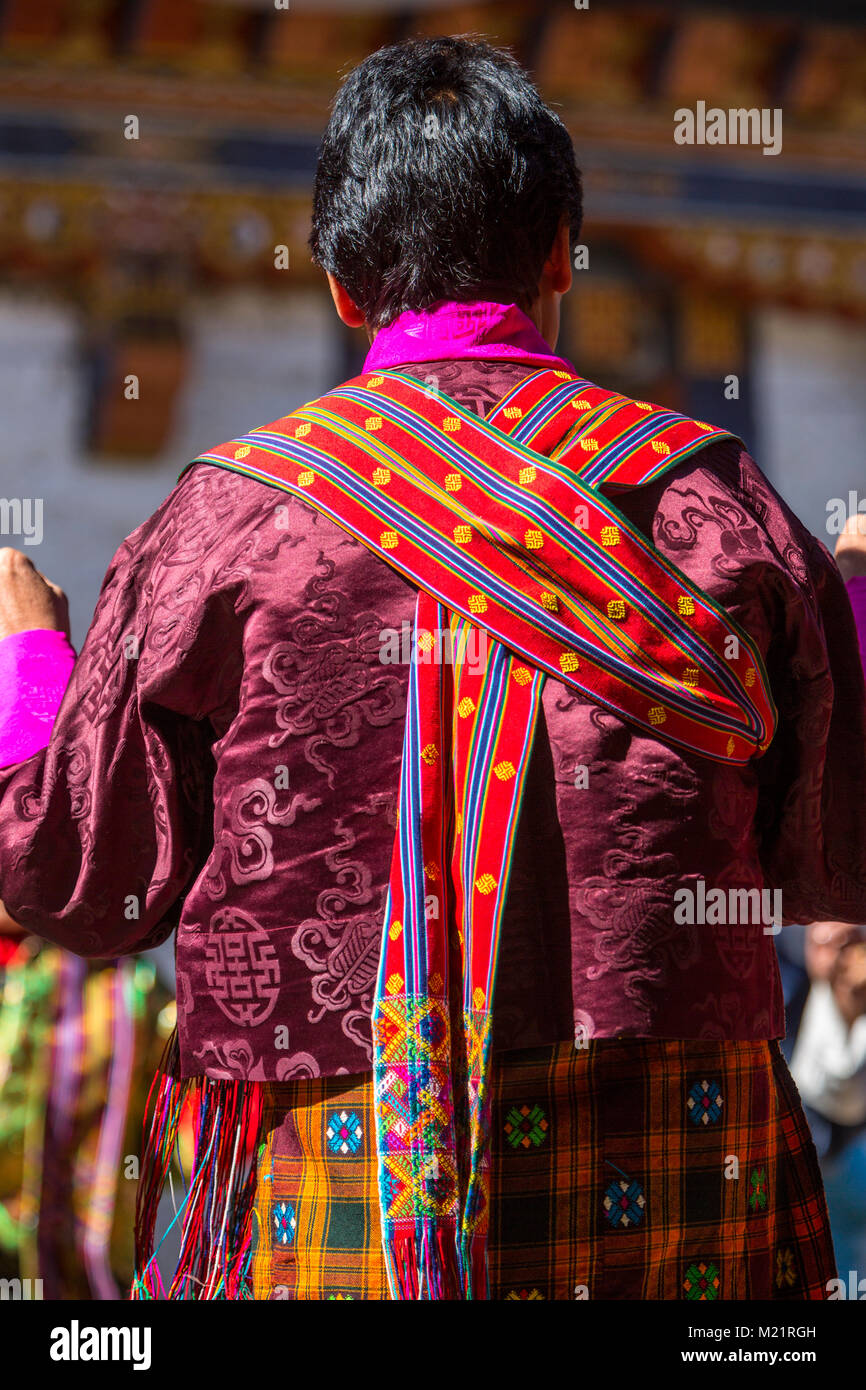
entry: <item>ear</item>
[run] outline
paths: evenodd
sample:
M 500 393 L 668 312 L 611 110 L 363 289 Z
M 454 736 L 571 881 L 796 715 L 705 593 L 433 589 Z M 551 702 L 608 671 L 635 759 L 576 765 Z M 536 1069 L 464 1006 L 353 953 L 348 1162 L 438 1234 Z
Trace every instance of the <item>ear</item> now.
M 365 320 L 363 312 L 357 306 L 343 287 L 330 273 L 326 272 L 329 287 L 337 313 L 342 322 L 348 326 L 354 328 L 364 326 Z
M 565 294 L 572 288 L 573 274 L 570 250 L 570 227 L 567 218 L 562 218 L 544 268 L 544 276 L 551 290 L 556 293 Z

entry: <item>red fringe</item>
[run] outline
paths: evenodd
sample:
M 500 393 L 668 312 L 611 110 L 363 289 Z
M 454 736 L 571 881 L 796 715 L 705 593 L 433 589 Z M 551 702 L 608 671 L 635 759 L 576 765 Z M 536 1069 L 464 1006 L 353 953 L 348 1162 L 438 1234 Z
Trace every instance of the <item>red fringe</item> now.
M 206 1077 L 180 1079 L 178 1039 L 172 1034 L 150 1092 L 145 1117 L 145 1140 L 136 1216 L 136 1272 L 131 1295 L 133 1299 L 242 1299 L 250 1296 L 248 1275 L 251 1256 L 252 1214 L 255 1191 L 255 1161 L 261 1113 L 260 1087 L 253 1083 L 213 1080 Z M 181 1118 L 188 1103 L 195 1108 L 195 1152 L 183 1206 L 180 1257 L 166 1293 L 153 1246 L 158 1207 L 174 1158 Z
M 436 1224 L 425 1227 L 420 1248 L 416 1232 L 403 1232 L 394 1235 L 386 1245 L 385 1254 L 391 1277 L 392 1288 L 398 1301 L 467 1301 L 478 1297 L 487 1298 L 487 1266 L 484 1240 L 474 1240 L 471 1244 L 468 1263 L 464 1264 L 459 1255 L 453 1225 Z

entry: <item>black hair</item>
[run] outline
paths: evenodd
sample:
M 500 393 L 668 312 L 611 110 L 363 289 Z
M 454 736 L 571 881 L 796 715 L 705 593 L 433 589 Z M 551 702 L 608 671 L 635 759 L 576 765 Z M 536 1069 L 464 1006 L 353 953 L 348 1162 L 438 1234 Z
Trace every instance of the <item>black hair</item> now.
M 572 251 L 579 237 L 582 214 L 581 182 L 570 137 L 559 118 L 546 106 L 528 75 L 512 55 L 471 36 L 413 39 L 378 50 L 351 71 L 338 91 L 320 149 L 314 190 L 311 247 L 314 261 L 339 280 L 374 329 L 384 326 L 407 309 L 421 310 L 443 300 L 491 299 L 530 307 L 563 215 L 568 219 Z

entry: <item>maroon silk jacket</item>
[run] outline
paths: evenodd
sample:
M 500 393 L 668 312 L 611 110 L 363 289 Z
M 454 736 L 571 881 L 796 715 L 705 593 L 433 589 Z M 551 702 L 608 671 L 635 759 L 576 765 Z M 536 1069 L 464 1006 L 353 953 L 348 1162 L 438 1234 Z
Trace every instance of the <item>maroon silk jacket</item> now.
M 277 490 L 205 464 L 190 470 L 154 515 L 122 544 L 112 564 L 47 750 L 0 773 L 0 896 L 18 922 L 83 956 L 110 957 L 155 945 L 177 925 L 178 1014 L 184 1073 L 259 1080 L 365 1071 L 371 1064 L 370 1015 L 395 821 L 408 666 L 381 664 L 380 633 L 412 621 L 416 593 L 406 581 L 317 511 Z M 723 766 L 656 741 L 548 679 L 519 831 L 507 906 L 495 1010 L 497 1048 L 531 1046 L 575 1036 L 762 1040 L 785 1032 L 773 938 L 759 925 L 678 925 L 672 895 L 682 886 L 781 888 L 785 921 L 866 920 L 866 700 L 853 619 L 843 583 L 826 549 L 801 525 L 739 445 L 725 441 L 706 448 L 646 488 L 614 500 L 660 551 L 731 611 L 764 652 L 781 721 L 768 755 L 744 768 Z M 463 361 L 408 367 L 482 415 L 528 370 L 518 362 Z

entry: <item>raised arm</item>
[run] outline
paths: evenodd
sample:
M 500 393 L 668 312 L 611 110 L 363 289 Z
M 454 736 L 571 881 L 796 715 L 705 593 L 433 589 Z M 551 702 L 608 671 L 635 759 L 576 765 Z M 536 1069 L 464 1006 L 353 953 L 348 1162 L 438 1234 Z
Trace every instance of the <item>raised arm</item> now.
M 84 956 L 111 957 L 150 946 L 165 938 L 174 922 L 176 904 L 199 857 L 202 841 L 205 773 L 209 763 L 208 730 L 191 718 L 168 717 L 158 704 L 142 698 L 142 675 L 153 675 L 154 635 L 148 565 L 144 559 L 152 520 L 120 548 L 105 579 L 93 621 L 77 662 L 65 639 L 66 607 L 62 593 L 38 574 L 26 556 L 6 550 L 0 560 L 0 664 L 5 676 L 4 720 L 0 722 L 0 756 L 9 765 L 0 769 L 0 898 L 13 922 Z
M 857 513 L 848 518 L 846 525 L 837 542 L 835 550 L 836 563 L 845 582 L 857 629 L 861 659 L 866 673 L 866 515 Z

